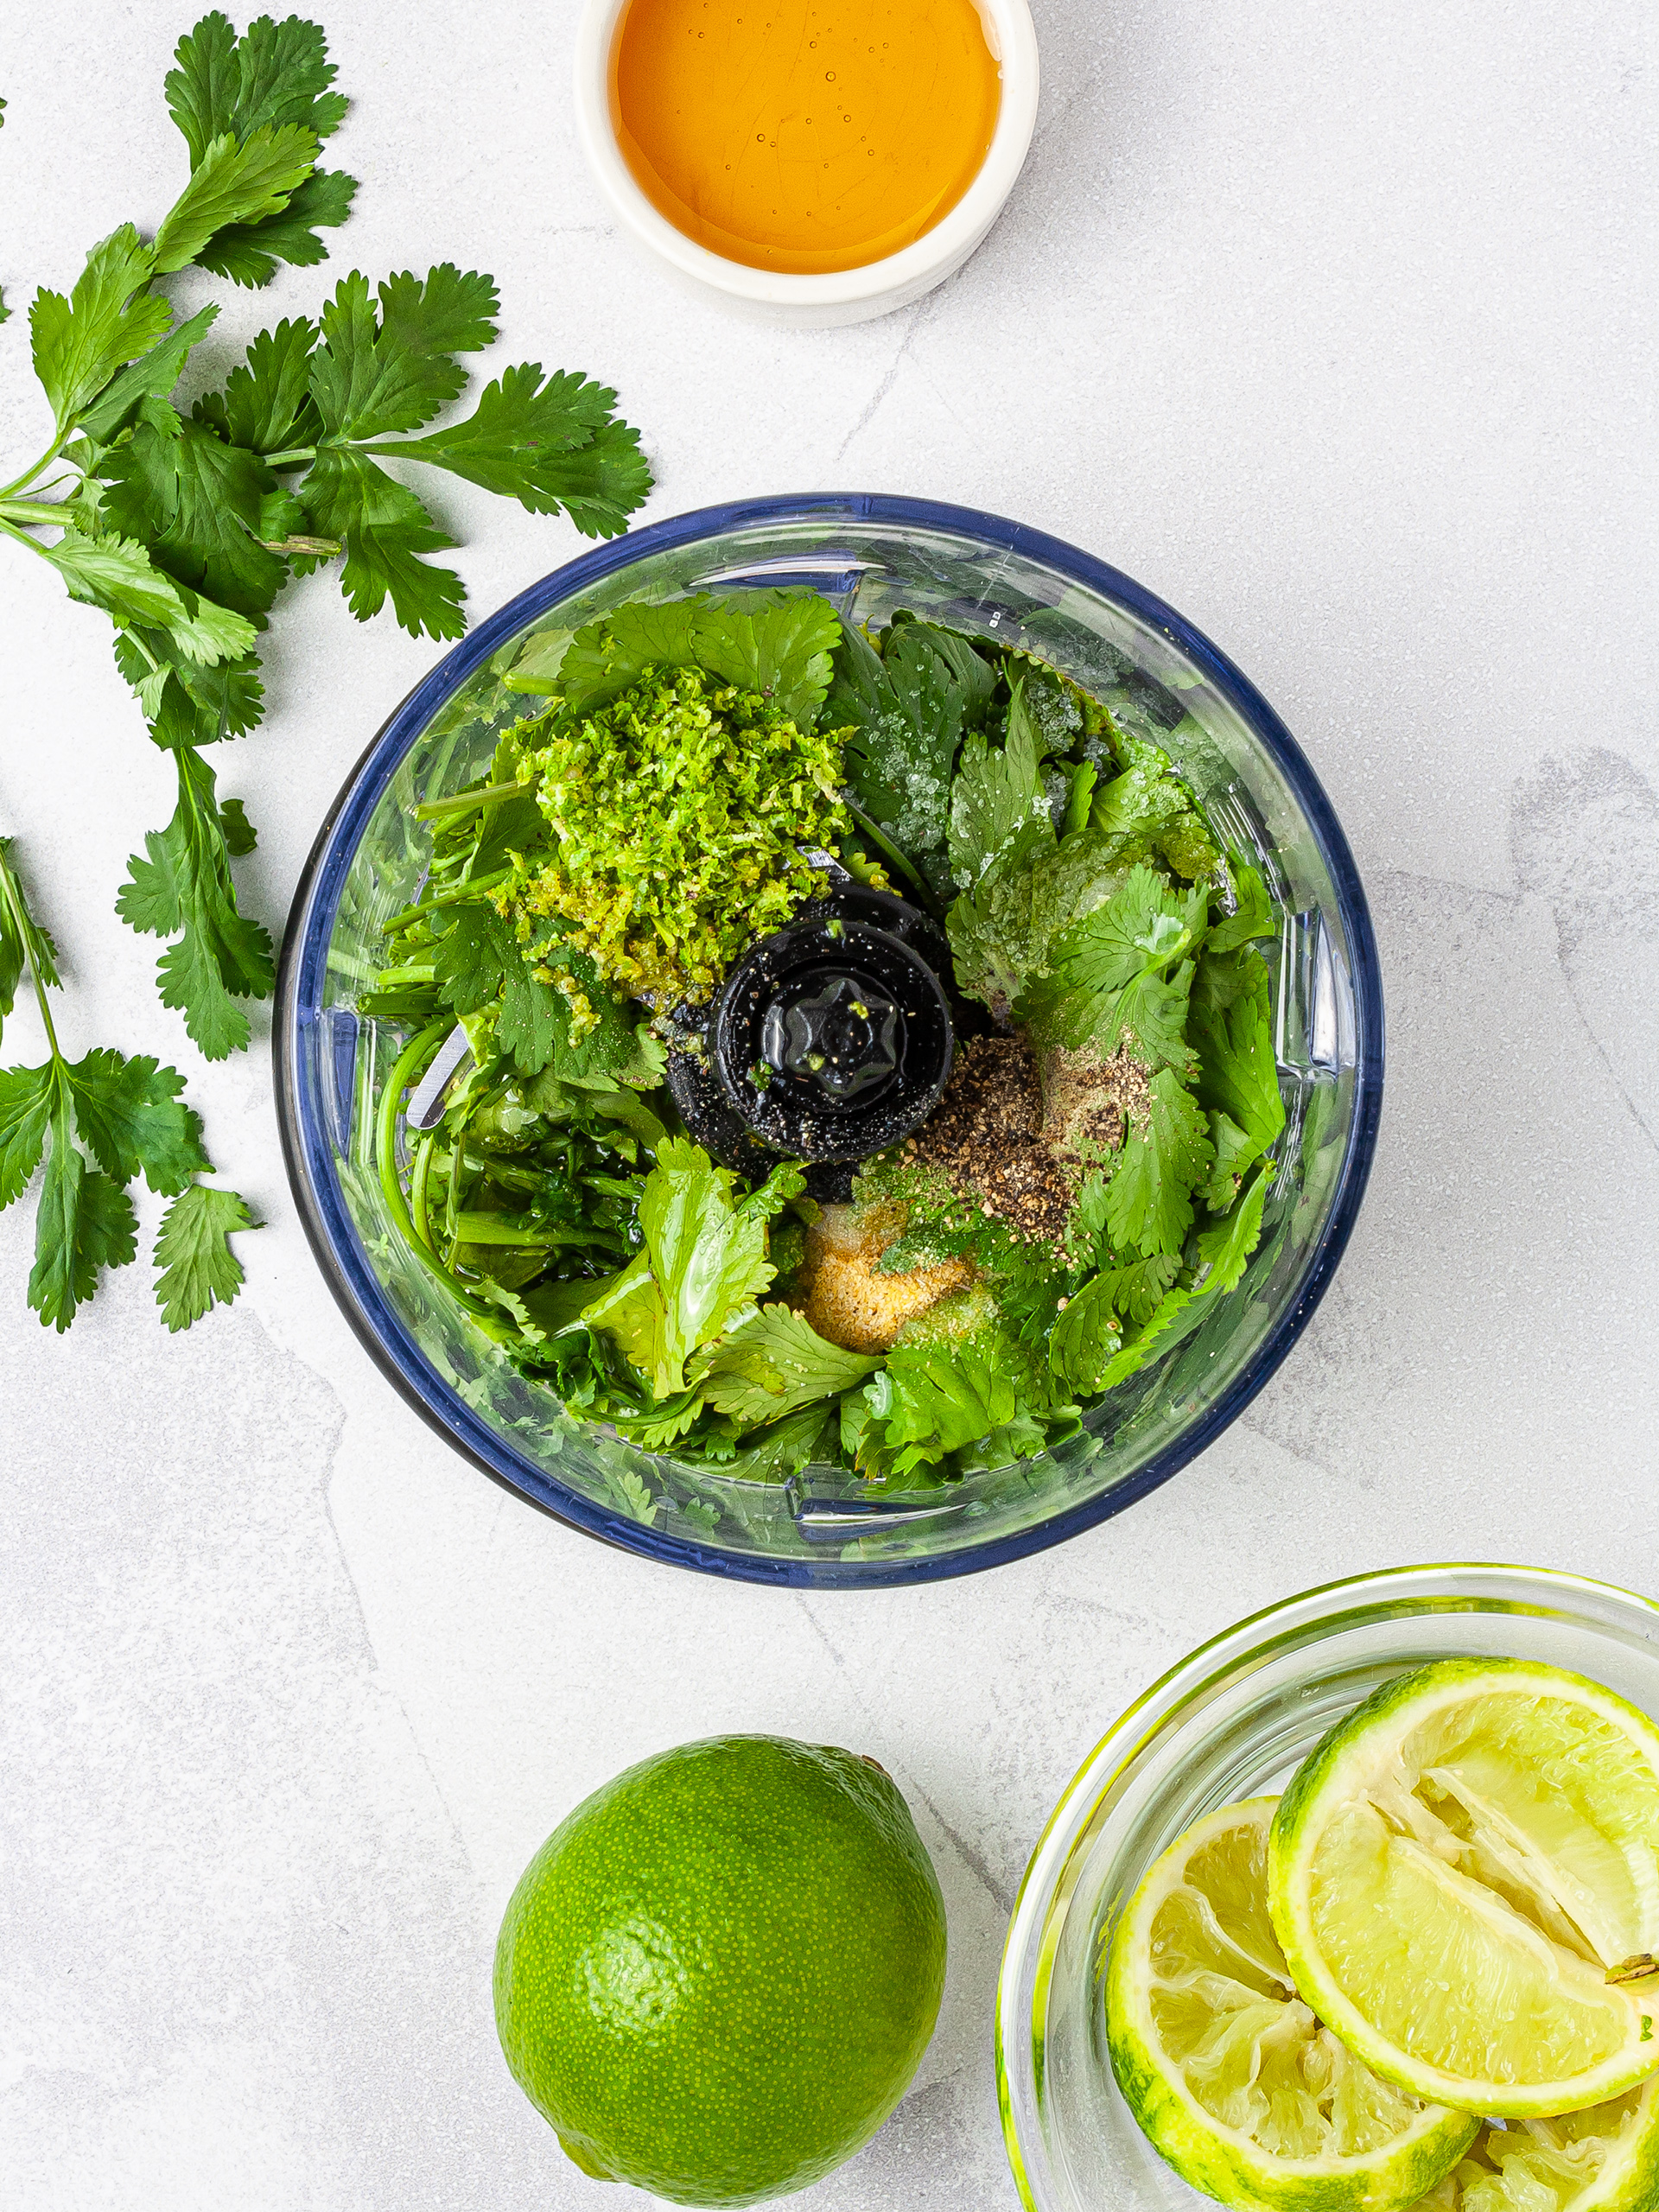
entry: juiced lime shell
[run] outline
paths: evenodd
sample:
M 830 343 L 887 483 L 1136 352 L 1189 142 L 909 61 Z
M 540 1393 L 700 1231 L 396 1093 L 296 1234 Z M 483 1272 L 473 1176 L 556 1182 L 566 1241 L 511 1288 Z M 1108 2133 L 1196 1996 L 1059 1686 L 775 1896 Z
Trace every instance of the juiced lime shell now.
M 1471 2146 L 1479 2124 L 1471 2116 L 1426 2103 L 1378 2079 L 1330 2034 L 1296 1994 L 1267 1912 L 1267 1838 L 1276 1801 L 1268 1797 L 1210 1814 L 1168 1849 L 1147 1875 L 1116 1928 L 1107 1967 L 1106 2019 L 1111 2062 L 1122 2094 L 1154 2147 L 1188 2183 L 1225 2204 L 1257 2212 L 1395 2212 L 1425 2196 Z
M 1586 2109 L 1617 2097 L 1659 2068 L 1659 1731 L 1647 1716 L 1599 1684 L 1548 1666 L 1504 1658 L 1438 1661 L 1383 1686 L 1317 1745 L 1284 1794 L 1270 1834 L 1269 1901 L 1273 1923 L 1300 1994 L 1372 2070 L 1418 2094 L 1491 2117 L 1524 2118 Z

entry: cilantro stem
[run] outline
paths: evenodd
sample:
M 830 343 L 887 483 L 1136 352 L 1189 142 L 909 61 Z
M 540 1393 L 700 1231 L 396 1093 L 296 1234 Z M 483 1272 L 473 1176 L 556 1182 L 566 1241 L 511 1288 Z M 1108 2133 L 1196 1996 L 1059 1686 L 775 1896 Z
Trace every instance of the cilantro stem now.
M 59 502 L 28 499 L 0 495 L 0 510 L 9 520 L 28 526 L 65 527 L 64 519 Z
M 413 1224 L 419 1239 L 429 1249 L 433 1249 L 429 1211 L 429 1185 L 436 1145 L 435 1133 L 429 1131 L 423 1135 L 417 1144 L 411 1169 L 410 1196 Z
M 28 547 L 41 557 L 50 559 L 49 550 L 3 516 L 0 514 L 0 531 Z
M 11 483 L 0 488 L 0 499 L 8 499 L 34 482 L 59 454 L 71 433 L 73 424 L 60 429 L 53 442 L 40 458 Z
M 464 902 L 510 879 L 514 871 L 506 868 L 467 881 L 407 906 L 389 918 L 383 926 L 385 933 L 399 932 L 412 926 L 427 914 L 437 909 Z
M 414 810 L 415 818 L 424 821 L 495 803 L 508 797 L 518 795 L 526 787 L 516 781 L 494 785 L 420 804 Z
M 418 1033 L 402 1050 L 392 1067 L 380 1100 L 376 1118 L 377 1161 L 380 1186 L 395 1224 L 410 1251 L 426 1271 L 433 1274 L 485 1332 L 497 1342 L 505 1342 L 517 1332 L 502 1325 L 496 1309 L 472 1294 L 450 1270 L 443 1267 L 416 1235 L 398 1170 L 396 1147 L 397 1126 L 404 1092 L 415 1082 L 441 1041 L 453 1029 L 454 1022 L 448 1014 Z
M 10 913 L 16 937 L 27 960 L 31 982 L 54 1065 L 61 1066 L 62 1058 L 44 986 L 34 954 L 31 923 L 22 903 L 21 890 L 3 856 L 0 853 L 0 895 Z
M 898 847 L 888 839 L 877 825 L 843 794 L 843 801 L 861 832 L 896 867 L 914 888 L 920 901 L 934 919 L 943 925 L 946 919 L 944 909 L 919 872 Z
M 298 466 L 315 460 L 317 449 L 314 446 L 299 448 L 296 448 L 263 456 L 265 466 L 272 468 Z

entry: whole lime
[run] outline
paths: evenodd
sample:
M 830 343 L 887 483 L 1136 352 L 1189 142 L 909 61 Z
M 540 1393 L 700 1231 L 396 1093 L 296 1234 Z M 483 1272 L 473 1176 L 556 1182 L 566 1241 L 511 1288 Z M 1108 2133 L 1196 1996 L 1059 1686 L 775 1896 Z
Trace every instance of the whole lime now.
M 936 1874 L 899 1792 L 879 1766 L 844 1751 L 766 1736 L 727 1736 L 671 1749 L 629 1769 L 580 1804 L 542 1847 L 520 1880 L 505 1913 L 495 1956 L 494 1997 L 498 2028 L 510 2069 L 582 2170 L 686 2204 L 741 2207 L 807 2185 L 847 2158 L 878 2130 L 906 2088 L 936 2024 L 945 1968 L 946 1925 Z

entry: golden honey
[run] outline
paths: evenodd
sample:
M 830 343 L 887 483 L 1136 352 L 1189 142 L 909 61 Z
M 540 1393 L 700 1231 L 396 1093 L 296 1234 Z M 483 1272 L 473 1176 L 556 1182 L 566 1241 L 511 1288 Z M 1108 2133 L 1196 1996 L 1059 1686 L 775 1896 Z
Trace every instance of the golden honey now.
M 757 268 L 798 275 L 861 268 L 898 251 L 929 231 L 959 201 L 982 165 L 997 124 L 1001 78 L 974 0 L 629 0 L 611 55 L 611 111 L 620 147 L 638 183 L 662 214 L 687 237 L 723 257 Z

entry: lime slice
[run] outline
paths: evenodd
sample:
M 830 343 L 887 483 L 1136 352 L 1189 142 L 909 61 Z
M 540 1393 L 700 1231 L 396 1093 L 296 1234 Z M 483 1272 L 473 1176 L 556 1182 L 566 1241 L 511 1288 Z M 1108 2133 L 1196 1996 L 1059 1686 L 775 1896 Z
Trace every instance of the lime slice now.
M 1268 1887 L 1273 1921 L 1300 1993 L 1369 2067 L 1421 2096 L 1491 2116 L 1523 2118 L 1584 2109 L 1617 2096 L 1659 2066 L 1659 1738 L 1649 1719 L 1601 1686 L 1558 1669 L 1515 1660 L 1438 1662 L 1383 1686 L 1321 1741 L 1293 1780 L 1273 1824 Z
M 1423 2212 L 1645 2212 L 1659 2200 L 1659 2080 L 1584 2112 L 1548 2119 L 1486 2123 L 1464 2159 L 1421 2201 Z
M 1266 1909 L 1268 1834 L 1276 1801 L 1262 1798 L 1213 1813 L 1183 1836 L 1153 1866 L 1117 1925 L 1106 1971 L 1106 2020 L 1111 2062 L 1122 2092 L 1153 2145 L 1185 2182 L 1226 2204 L 1276 2212 L 1391 2212 L 1423 2196 L 1471 2145 L 1479 2125 L 1472 2116 L 1429 2105 L 1376 2078 L 1327 2032 L 1295 1993 Z

